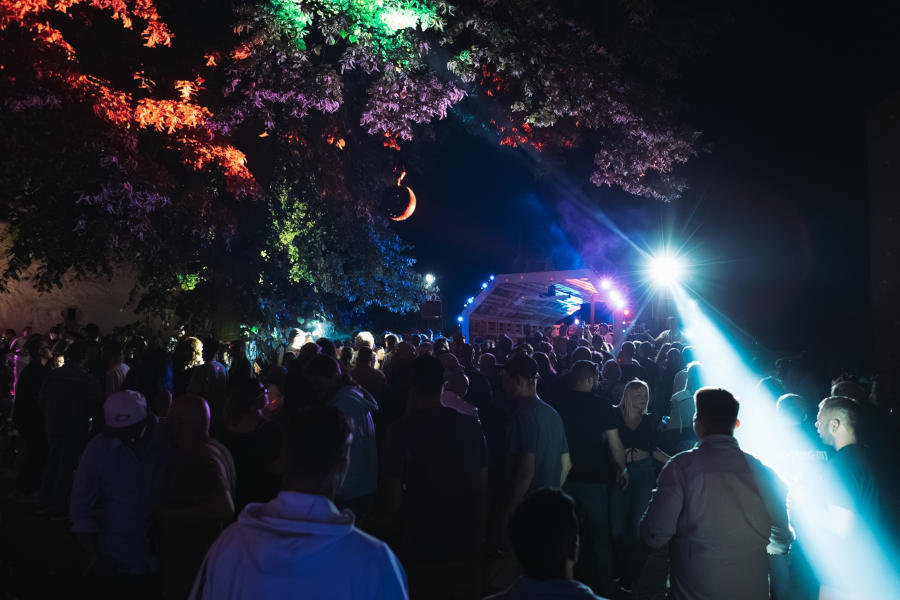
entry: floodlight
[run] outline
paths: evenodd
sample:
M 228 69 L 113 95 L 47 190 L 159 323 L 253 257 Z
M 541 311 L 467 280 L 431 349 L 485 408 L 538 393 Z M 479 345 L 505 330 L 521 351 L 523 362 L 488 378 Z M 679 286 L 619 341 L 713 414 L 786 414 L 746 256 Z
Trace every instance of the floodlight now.
M 605 290 L 609 290 L 611 288 L 612 284 L 611 280 L 607 278 L 605 278 L 601 280 L 600 285 L 601 289 Z
M 651 257 L 648 263 L 647 274 L 648 278 L 652 284 L 661 287 L 670 287 L 679 283 L 686 271 L 686 267 L 682 258 L 667 252 L 665 252 Z
M 489 278 L 491 281 L 495 280 L 495 277 L 492 273 Z
M 435 275 L 431 273 L 427 273 L 424 277 L 424 279 L 426 287 L 430 287 L 435 283 L 436 279 Z

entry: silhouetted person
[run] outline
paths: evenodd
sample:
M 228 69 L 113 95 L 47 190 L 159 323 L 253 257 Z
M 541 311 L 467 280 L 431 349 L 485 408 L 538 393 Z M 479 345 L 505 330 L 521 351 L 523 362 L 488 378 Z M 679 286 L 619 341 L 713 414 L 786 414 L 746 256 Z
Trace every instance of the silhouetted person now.
M 52 356 L 49 341 L 42 335 L 31 335 L 23 350 L 30 355 L 30 362 L 23 370 L 16 383 L 13 420 L 25 446 L 25 455 L 16 482 L 16 490 L 11 499 L 35 501 L 47 460 L 48 446 L 44 415 L 39 402 L 39 395 L 45 379 L 51 368 L 50 360 Z
M 220 346 L 219 340 L 215 338 L 208 338 L 202 342 L 202 358 L 203 362 L 194 368 L 186 392 L 201 396 L 209 403 L 211 417 L 211 435 L 216 438 L 220 437 L 224 428 L 225 411 L 228 389 L 228 374 L 224 365 L 217 360 Z
M 69 500 L 74 470 L 87 442 L 92 418 L 102 404 L 102 388 L 98 380 L 91 376 L 84 367 L 87 356 L 87 345 L 83 342 L 76 342 L 67 348 L 65 366 L 50 371 L 46 376 L 40 395 L 40 402 L 44 415 L 49 447 L 47 466 L 45 470 L 40 500 L 50 514 L 60 516 L 68 514 Z
M 228 473 L 231 458 L 223 448 L 212 443 L 209 437 L 209 409 L 205 399 L 194 395 L 175 397 L 167 423 L 175 444 L 163 481 L 160 513 L 162 526 L 161 549 L 161 565 L 163 576 L 163 593 L 165 600 L 179 600 L 187 597 L 198 569 L 209 547 L 223 529 L 234 518 L 234 503 Z
M 726 598 L 733 600 L 764 600 L 769 598 L 768 553 L 775 554 L 785 553 L 793 540 L 786 505 L 786 487 L 774 472 L 753 456 L 742 451 L 733 436 L 740 404 L 728 391 L 716 388 L 701 388 L 695 396 L 697 410 L 694 426 L 700 441 L 696 448 L 676 455 L 663 468 L 641 524 L 641 537 L 650 548 L 660 548 L 670 542 L 672 595 L 675 600 Z
M 404 600 L 408 597 L 403 567 L 385 543 L 356 529 L 352 511 L 338 511 L 334 502 L 352 459 L 350 452 L 350 428 L 341 410 L 330 406 L 316 406 L 287 416 L 285 455 L 287 466 L 283 489 L 275 499 L 265 504 L 251 504 L 242 513 L 237 522 L 229 526 L 211 547 L 196 579 L 191 599 L 246 600 L 327 597 L 334 600 L 373 598 L 388 600 Z
M 410 410 L 389 429 L 384 457 L 384 480 L 383 491 L 386 509 L 394 516 L 398 532 L 397 550 L 407 569 L 410 592 L 413 597 L 436 599 L 480 599 L 481 570 L 480 557 L 484 537 L 487 496 L 487 448 L 480 424 L 477 419 L 441 404 L 444 370 L 440 360 L 427 356 L 420 356 L 414 360 L 410 398 Z
M 572 461 L 572 468 L 564 487 L 576 501 L 582 524 L 582 552 L 576 567 L 577 577 L 597 592 L 609 595 L 612 591 L 612 550 L 610 542 L 611 533 L 609 517 L 609 492 L 617 479 L 627 485 L 627 473 L 624 450 L 617 426 L 613 407 L 602 397 L 594 393 L 599 377 L 597 366 L 589 361 L 579 361 L 572 366 L 568 379 L 571 388 L 559 395 L 557 408 L 564 424 Z
M 503 593 L 492 596 L 487 600 L 595 600 L 599 598 L 588 587 L 573 579 L 574 566 L 578 560 L 579 550 L 578 521 L 575 512 L 575 503 L 568 495 L 559 490 L 543 488 L 532 492 L 517 508 L 509 522 L 509 538 L 524 575 Z

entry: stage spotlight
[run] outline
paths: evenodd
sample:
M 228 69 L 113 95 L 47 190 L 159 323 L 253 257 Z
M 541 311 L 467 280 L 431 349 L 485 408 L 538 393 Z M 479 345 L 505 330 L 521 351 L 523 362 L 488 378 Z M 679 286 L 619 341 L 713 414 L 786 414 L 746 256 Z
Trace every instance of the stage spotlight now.
M 488 288 L 488 284 L 487 282 L 483 282 L 481 285 L 482 290 L 483 289 L 487 289 Z
M 458 323 L 462 323 L 464 319 L 463 320 L 463 316 L 457 316 L 457 321 Z
M 607 278 L 605 278 L 601 280 L 600 285 L 601 289 L 605 290 L 609 290 L 611 288 L 612 284 L 611 280 Z
M 682 258 L 666 252 L 654 256 L 648 261 L 647 275 L 649 280 L 655 285 L 662 287 L 670 287 L 678 284 L 686 272 L 686 267 Z
M 425 286 L 430 287 L 435 283 L 436 279 L 435 275 L 431 274 L 432 273 L 427 273 L 424 277 Z
M 495 276 L 494 275 L 490 275 L 489 279 L 491 280 L 489 281 L 493 281 L 495 280 Z
M 624 315 L 626 316 L 630 316 L 631 312 L 630 309 L 626 308 L 625 308 L 623 312 Z
M 577 318 L 575 318 L 574 321 L 574 325 L 576 326 L 580 325 L 580 320 Z

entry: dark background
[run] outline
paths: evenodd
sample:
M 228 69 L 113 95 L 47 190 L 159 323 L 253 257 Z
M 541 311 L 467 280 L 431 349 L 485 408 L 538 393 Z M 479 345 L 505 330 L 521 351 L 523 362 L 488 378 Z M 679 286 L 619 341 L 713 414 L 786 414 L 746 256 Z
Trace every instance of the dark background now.
M 693 266 L 689 285 L 753 337 L 761 349 L 776 355 L 803 351 L 840 354 L 831 368 L 865 369 L 869 360 L 870 308 L 865 119 L 867 110 L 900 89 L 900 51 L 897 8 L 883 3 L 832 5 L 808 2 L 740 2 L 730 6 L 731 24 L 710 42 L 708 54 L 688 60 L 675 90 L 688 122 L 700 130 L 709 149 L 681 169 L 691 185 L 683 197 L 668 204 L 629 196 L 609 188 L 596 189 L 587 180 L 589 165 L 570 164 L 561 171 L 535 169 L 535 157 L 524 151 L 497 147 L 496 141 L 471 135 L 459 125 L 449 125 L 438 156 L 408 180 L 420 200 L 415 215 L 396 229 L 414 247 L 419 271 L 437 274 L 449 322 L 489 274 L 593 266 L 635 280 L 641 256 L 605 223 L 605 218 L 643 249 L 653 250 L 665 240 L 683 249 Z

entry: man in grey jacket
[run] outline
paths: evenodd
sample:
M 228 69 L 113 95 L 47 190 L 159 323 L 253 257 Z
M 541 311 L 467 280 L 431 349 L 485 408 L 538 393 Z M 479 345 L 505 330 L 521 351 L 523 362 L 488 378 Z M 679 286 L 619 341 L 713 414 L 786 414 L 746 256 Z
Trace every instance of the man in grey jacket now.
M 769 598 L 767 554 L 784 554 L 793 540 L 786 507 L 786 486 L 775 473 L 754 457 L 742 451 L 733 436 L 740 404 L 729 391 L 717 388 L 702 388 L 695 393 L 696 410 L 694 428 L 700 441 L 696 448 L 676 455 L 663 468 L 641 524 L 641 537 L 650 548 L 660 548 L 670 542 L 672 594 L 676 600 L 696 600 L 727 597 L 731 600 L 765 600 Z

